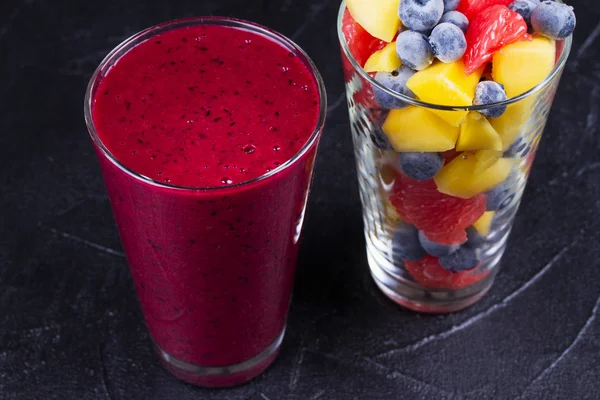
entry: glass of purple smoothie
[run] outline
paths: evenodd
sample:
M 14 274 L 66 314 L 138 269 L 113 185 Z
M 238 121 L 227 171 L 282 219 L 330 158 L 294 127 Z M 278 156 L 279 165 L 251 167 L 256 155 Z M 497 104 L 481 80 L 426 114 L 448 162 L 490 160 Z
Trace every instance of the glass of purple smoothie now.
M 111 52 L 92 76 L 85 97 L 85 119 L 97 153 L 120 236 L 146 323 L 161 363 L 178 378 L 195 385 L 219 388 L 244 383 L 264 371 L 278 354 L 285 330 L 294 279 L 300 237 L 318 143 L 324 123 L 326 107 L 324 84 L 314 64 L 296 44 L 279 34 L 250 22 L 218 17 L 201 17 L 164 23 L 134 35 Z

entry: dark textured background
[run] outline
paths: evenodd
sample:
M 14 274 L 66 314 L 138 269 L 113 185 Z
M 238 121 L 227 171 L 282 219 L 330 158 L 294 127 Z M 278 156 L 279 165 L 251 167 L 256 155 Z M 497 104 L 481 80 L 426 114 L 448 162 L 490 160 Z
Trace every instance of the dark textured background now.
M 343 94 L 343 80 L 334 25 L 338 0 L 209 0 L 163 1 L 1 0 L 0 5 L 0 177 L 3 205 L 0 215 L 0 399 L 230 399 L 234 400 L 319 399 L 600 399 L 600 216 L 600 3 L 593 0 L 572 0 L 579 17 L 574 47 L 561 84 L 502 269 L 490 294 L 465 312 L 442 316 L 419 315 L 400 309 L 378 292 L 368 273 L 349 128 Z M 279 360 L 263 376 L 240 388 L 216 391 L 202 390 L 179 382 L 157 365 L 142 320 L 99 171 L 83 119 L 83 91 L 95 67 L 110 50 L 132 33 L 165 20 L 201 14 L 230 15 L 258 21 L 290 36 L 308 51 L 322 72 L 328 87 L 330 110 L 317 167 L 288 332 Z

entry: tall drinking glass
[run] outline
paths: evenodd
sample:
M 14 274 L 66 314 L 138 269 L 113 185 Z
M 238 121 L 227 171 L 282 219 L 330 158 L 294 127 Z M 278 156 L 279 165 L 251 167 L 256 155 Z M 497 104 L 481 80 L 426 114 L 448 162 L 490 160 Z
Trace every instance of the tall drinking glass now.
M 374 281 L 385 295 L 404 307 L 421 312 L 442 313 L 460 310 L 478 301 L 490 288 L 497 272 L 507 241 L 571 46 L 572 37 L 556 42 L 556 63 L 549 75 L 539 84 L 527 92 L 492 106 L 455 107 L 432 104 L 390 91 L 365 72 L 350 49 L 345 33 L 348 15 L 343 2 L 338 19 L 338 31 L 345 74 L 346 90 L 363 213 L 364 227 L 369 267 Z M 400 156 L 384 132 L 385 128 L 404 132 L 411 140 L 423 142 L 431 129 L 458 129 L 444 122 L 456 119 L 481 119 L 479 111 L 500 106 L 508 106 L 502 117 L 488 119 L 502 140 L 502 151 L 447 151 L 440 153 L 443 168 L 433 179 L 415 180 L 402 173 L 398 163 Z M 377 100 L 378 95 L 395 106 L 383 108 Z M 458 267 L 470 261 L 472 266 L 464 269 Z M 458 132 L 449 132 L 454 139 Z
M 294 279 L 300 238 L 316 152 L 325 117 L 326 102 L 324 86 L 316 67 L 299 47 L 284 36 L 250 22 L 218 17 L 202 17 L 175 21 L 152 27 L 126 40 L 108 55 L 91 78 L 85 98 L 85 119 L 97 153 L 118 228 L 148 330 L 161 363 L 177 377 L 192 384 L 213 387 L 241 384 L 265 370 L 275 359 L 283 339 Z

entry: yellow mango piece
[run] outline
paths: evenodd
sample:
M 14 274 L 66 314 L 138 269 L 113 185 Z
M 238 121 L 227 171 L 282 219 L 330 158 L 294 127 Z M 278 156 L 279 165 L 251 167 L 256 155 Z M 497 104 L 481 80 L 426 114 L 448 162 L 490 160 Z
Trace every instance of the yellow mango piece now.
M 402 64 L 400 60 L 397 55 L 396 48 L 396 42 L 392 42 L 387 45 L 382 49 L 372 54 L 369 58 L 365 64 L 364 69 L 367 72 L 391 72 L 399 68 Z
M 491 227 L 495 213 L 494 211 L 487 211 L 472 225 L 482 236 L 486 236 L 490 234 Z
M 503 147 L 502 149 L 506 151 L 523 131 L 533 112 L 533 105 L 538 95 L 533 95 L 516 103 L 510 104 L 504 114 L 497 118 L 490 118 L 489 122 L 499 135 L 502 141 Z
M 499 135 L 488 121 L 486 117 L 477 112 L 471 112 L 467 115 L 465 123 L 460 128 L 460 133 L 456 147 L 456 151 L 496 150 L 502 150 L 502 141 Z
M 421 71 L 416 72 L 407 82 L 407 87 L 413 91 L 420 100 L 437 105 L 454 106 L 471 106 L 476 86 L 479 81 L 484 69 L 483 66 L 472 74 L 467 76 L 464 71 L 464 65 L 462 60 L 451 63 L 436 62 L 429 67 Z M 431 109 L 431 111 L 450 124 L 457 127 L 463 123 L 468 111 L 444 111 Z
M 382 195 L 383 210 L 383 214 L 388 222 L 393 223 L 391 224 L 396 224 L 402 221 L 402 217 L 398 214 L 394 205 L 390 201 L 386 195 Z
M 468 199 L 478 194 L 486 192 L 506 180 L 515 162 L 511 159 L 501 158 L 488 168 L 482 171 L 475 172 L 475 168 L 477 161 L 475 155 L 471 152 L 464 152 L 442 168 L 440 172 L 433 178 L 440 192 L 457 197 Z
M 459 134 L 459 128 L 450 125 L 440 118 L 425 108 L 412 106 L 401 109 L 395 109 L 391 110 L 382 128 L 396 151 L 401 152 L 437 152 L 446 151 L 454 148 Z
M 400 0 L 347 0 L 346 4 L 349 12 L 356 22 L 360 24 L 368 33 L 377 38 L 387 42 L 391 42 L 397 33 L 400 26 L 400 21 L 398 15 L 398 11 Z
M 475 173 L 479 173 L 484 170 L 488 168 L 501 158 L 503 154 L 503 151 L 493 150 L 480 150 L 475 153 L 476 162 L 474 170 Z
M 519 41 L 505 46 L 494 54 L 492 62 L 492 74 L 494 81 L 503 84 L 508 97 L 515 97 L 531 89 L 543 81 L 550 73 L 554 67 L 556 56 L 556 46 L 554 40 L 540 36 L 536 36 L 530 41 Z

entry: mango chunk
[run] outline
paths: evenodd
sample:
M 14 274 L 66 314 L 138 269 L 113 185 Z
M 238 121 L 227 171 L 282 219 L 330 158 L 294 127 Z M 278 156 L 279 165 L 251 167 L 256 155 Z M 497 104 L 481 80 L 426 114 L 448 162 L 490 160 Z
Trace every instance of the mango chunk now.
M 466 199 L 470 198 L 478 194 L 486 192 L 506 180 L 514 164 L 514 160 L 505 158 L 500 158 L 492 165 L 486 169 L 478 172 L 474 172 L 477 162 L 475 155 L 471 152 L 464 152 L 442 168 L 442 170 L 433 178 L 440 192 L 453 196 Z
M 382 49 L 372 54 L 369 58 L 365 64 L 364 69 L 367 72 L 391 72 L 399 68 L 402 64 L 400 60 L 397 55 L 396 48 L 396 42 L 392 42 L 387 45 Z
M 519 41 L 505 46 L 494 54 L 492 64 L 493 65 L 492 72 L 493 79 L 498 83 L 503 84 L 508 97 L 515 97 L 531 89 L 543 81 L 550 73 L 554 67 L 556 56 L 556 46 L 554 40 L 540 36 L 536 36 L 530 41 Z
M 420 100 L 437 105 L 454 106 L 471 106 L 476 86 L 479 81 L 484 69 L 483 66 L 472 74 L 467 76 L 464 71 L 464 65 L 461 59 L 457 61 L 452 63 L 436 62 L 431 66 L 421 71 L 416 72 L 407 82 L 407 86 L 415 93 Z M 463 123 L 468 112 L 463 110 L 451 111 L 432 110 L 431 111 L 450 124 L 457 127 Z
M 474 172 L 479 173 L 485 170 L 491 166 L 502 157 L 504 151 L 492 150 L 480 150 L 475 153 L 476 162 Z
M 404 108 L 391 110 L 382 127 L 383 130 L 388 137 L 395 150 L 399 152 L 437 152 L 446 151 L 454 148 L 459 134 L 459 128 L 450 125 L 440 118 L 425 108 L 413 106 Z
M 526 98 L 518 102 L 508 105 L 507 109 L 503 115 L 497 118 L 493 118 L 489 119 L 489 122 L 499 135 L 502 141 L 503 146 L 503 150 L 507 150 L 522 133 L 531 117 L 534 110 L 534 104 L 537 98 L 537 94 Z
M 456 147 L 456 151 L 496 150 L 502 150 L 502 141 L 499 135 L 488 121 L 486 117 L 477 112 L 471 112 L 467 115 L 465 123 L 460 128 L 460 135 Z
M 402 221 L 402 217 L 398 214 L 394 205 L 390 201 L 386 195 L 382 195 L 382 202 L 383 208 L 382 212 L 385 217 L 387 222 L 394 224 L 396 224 Z
M 400 21 L 398 15 L 398 11 L 400 0 L 347 0 L 346 3 L 348 10 L 355 21 L 363 27 L 368 33 L 377 38 L 387 42 L 391 42 L 397 33 L 400 26 Z
M 472 226 L 483 236 L 489 235 L 495 213 L 494 211 L 486 211 Z

